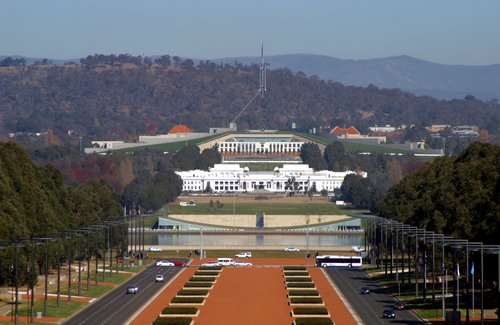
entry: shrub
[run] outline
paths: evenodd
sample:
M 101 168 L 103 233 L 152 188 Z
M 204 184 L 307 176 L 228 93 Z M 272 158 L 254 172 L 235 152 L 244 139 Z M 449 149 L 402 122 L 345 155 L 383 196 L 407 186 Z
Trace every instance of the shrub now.
M 293 313 L 296 315 L 328 315 L 328 311 L 326 308 L 308 307 L 297 307 L 293 309 Z
M 188 282 L 186 283 L 185 283 L 184 287 L 195 287 L 204 288 L 208 288 L 212 287 L 213 283 L 209 282 Z
M 195 314 L 197 313 L 198 309 L 194 307 L 167 307 L 163 309 L 162 314 L 187 314 L 185 315 Z
M 294 277 L 288 277 L 284 279 L 286 280 L 284 281 L 289 282 L 312 282 L 312 279 L 309 277 L 296 278 Z
M 194 282 L 213 282 L 217 279 L 214 277 L 191 277 L 189 280 L 189 281 Z
M 288 276 L 309 276 L 309 273 L 307 272 L 298 271 L 294 271 L 292 272 L 286 272 L 284 273 L 285 277 Z
M 289 292 L 289 296 L 318 296 L 319 294 L 320 293 L 316 290 L 290 290 Z
M 332 325 L 334 324 L 332 320 L 330 318 L 314 317 L 315 318 L 311 317 L 309 318 L 306 317 L 302 318 L 296 318 L 295 320 L 295 324 L 298 325 Z
M 222 270 L 222 266 L 210 266 L 212 267 L 205 266 L 201 266 L 200 265 L 199 270 L 203 271 L 204 270 Z
M 202 303 L 204 300 L 204 298 L 202 297 L 174 297 L 171 302 L 174 303 Z
M 296 270 L 305 271 L 307 270 L 307 267 L 305 266 L 285 266 L 284 269 L 286 271 Z
M 160 325 L 164 324 L 171 325 L 187 325 L 191 324 L 192 320 L 192 318 L 186 317 L 158 317 L 153 323 L 153 325 Z
M 179 295 L 197 296 L 202 296 L 207 295 L 209 291 L 207 290 L 198 290 L 194 289 L 192 290 L 188 290 L 182 289 L 176 294 Z
M 205 271 L 201 270 L 203 271 L 197 271 L 193 274 L 196 276 L 215 276 L 219 275 L 219 272 L 215 271 Z
M 306 304 L 318 304 L 323 303 L 323 302 L 322 298 L 318 297 L 300 297 L 298 298 L 292 298 L 290 299 L 290 303 L 294 303 L 299 304 L 301 303 Z
M 287 282 L 287 287 L 290 288 L 313 288 L 315 287 L 314 283 L 309 283 L 293 282 L 289 282 L 288 284 Z

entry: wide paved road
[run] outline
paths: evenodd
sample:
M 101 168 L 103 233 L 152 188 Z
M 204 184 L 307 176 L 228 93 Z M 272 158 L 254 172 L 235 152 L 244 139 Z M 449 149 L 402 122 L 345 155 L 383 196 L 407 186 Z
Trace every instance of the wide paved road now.
M 366 274 L 363 270 L 355 269 L 342 269 L 326 268 L 326 272 L 345 297 L 361 319 L 364 324 L 426 324 L 408 310 L 396 311 L 396 319 L 385 319 L 381 317 L 385 309 L 392 309 L 396 300 L 389 294 L 387 290 L 379 285 Z M 361 287 L 368 287 L 372 293 L 361 295 Z
M 149 266 L 140 273 L 106 295 L 93 303 L 79 313 L 65 321 L 64 324 L 126 324 L 128 319 L 135 313 L 151 298 L 159 291 L 164 288 L 169 281 L 183 268 L 181 267 L 165 267 Z M 137 294 L 127 294 L 126 290 L 128 286 L 138 286 L 139 290 Z M 155 283 L 155 276 L 158 274 L 164 274 L 165 283 Z

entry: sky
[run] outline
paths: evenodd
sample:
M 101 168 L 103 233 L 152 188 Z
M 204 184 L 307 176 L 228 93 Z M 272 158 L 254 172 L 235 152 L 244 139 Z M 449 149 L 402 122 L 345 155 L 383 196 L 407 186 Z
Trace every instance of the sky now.
M 386 0 L 382 1 L 364 0 L 280 0 L 134 0 L 0 0 L 0 55 L 19 55 L 28 57 L 58 59 L 75 59 L 94 54 L 168 55 L 201 59 L 209 59 L 244 56 L 259 56 L 262 42 L 267 55 L 307 53 L 325 55 L 343 59 L 364 59 L 408 55 L 424 60 L 445 64 L 486 65 L 500 63 L 500 1 L 496 0 Z

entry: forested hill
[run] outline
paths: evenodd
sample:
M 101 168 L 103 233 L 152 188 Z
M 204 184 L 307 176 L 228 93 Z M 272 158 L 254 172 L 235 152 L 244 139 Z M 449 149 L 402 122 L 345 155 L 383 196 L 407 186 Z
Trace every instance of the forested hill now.
M 34 164 L 20 146 L 12 143 L 0 143 L 0 238 L 4 241 L 16 240 L 34 237 L 42 237 L 84 225 L 96 223 L 122 216 L 122 209 L 114 192 L 103 182 L 91 181 L 79 187 L 72 188 L 64 186 L 62 174 L 52 166 L 39 167 Z
M 49 65 L 0 67 L 0 134 L 3 138 L 10 132 L 39 132 L 51 130 L 55 136 L 64 141 L 68 133 L 86 139 L 131 139 L 140 134 L 164 133 L 175 124 L 183 123 L 197 131 L 207 131 L 210 126 L 226 126 L 258 91 L 259 67 L 220 65 L 210 62 L 202 62 L 196 65 L 192 61 L 164 56 L 153 62 L 115 62 L 92 56 L 83 61 L 81 65 Z M 265 98 L 256 100 L 237 120 L 239 129 L 273 128 L 285 129 L 295 122 L 298 128 L 304 130 L 326 126 L 353 125 L 364 131 L 370 125 L 411 125 L 449 124 L 454 125 L 473 124 L 486 129 L 493 134 L 497 134 L 500 123 L 500 106 L 496 101 L 482 102 L 469 95 L 465 100 L 442 101 L 429 97 L 419 97 L 397 90 L 382 89 L 372 86 L 366 88 L 347 86 L 337 83 L 324 81 L 285 69 L 269 71 L 267 82 L 267 92 Z

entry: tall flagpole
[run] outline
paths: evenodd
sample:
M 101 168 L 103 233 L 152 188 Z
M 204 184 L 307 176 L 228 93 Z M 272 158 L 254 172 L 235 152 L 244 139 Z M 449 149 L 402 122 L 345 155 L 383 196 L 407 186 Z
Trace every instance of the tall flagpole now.
M 474 314 L 475 309 L 474 292 L 474 272 L 475 274 L 474 266 L 474 262 L 472 262 L 471 272 L 472 278 L 472 314 L 474 318 L 475 312 Z

